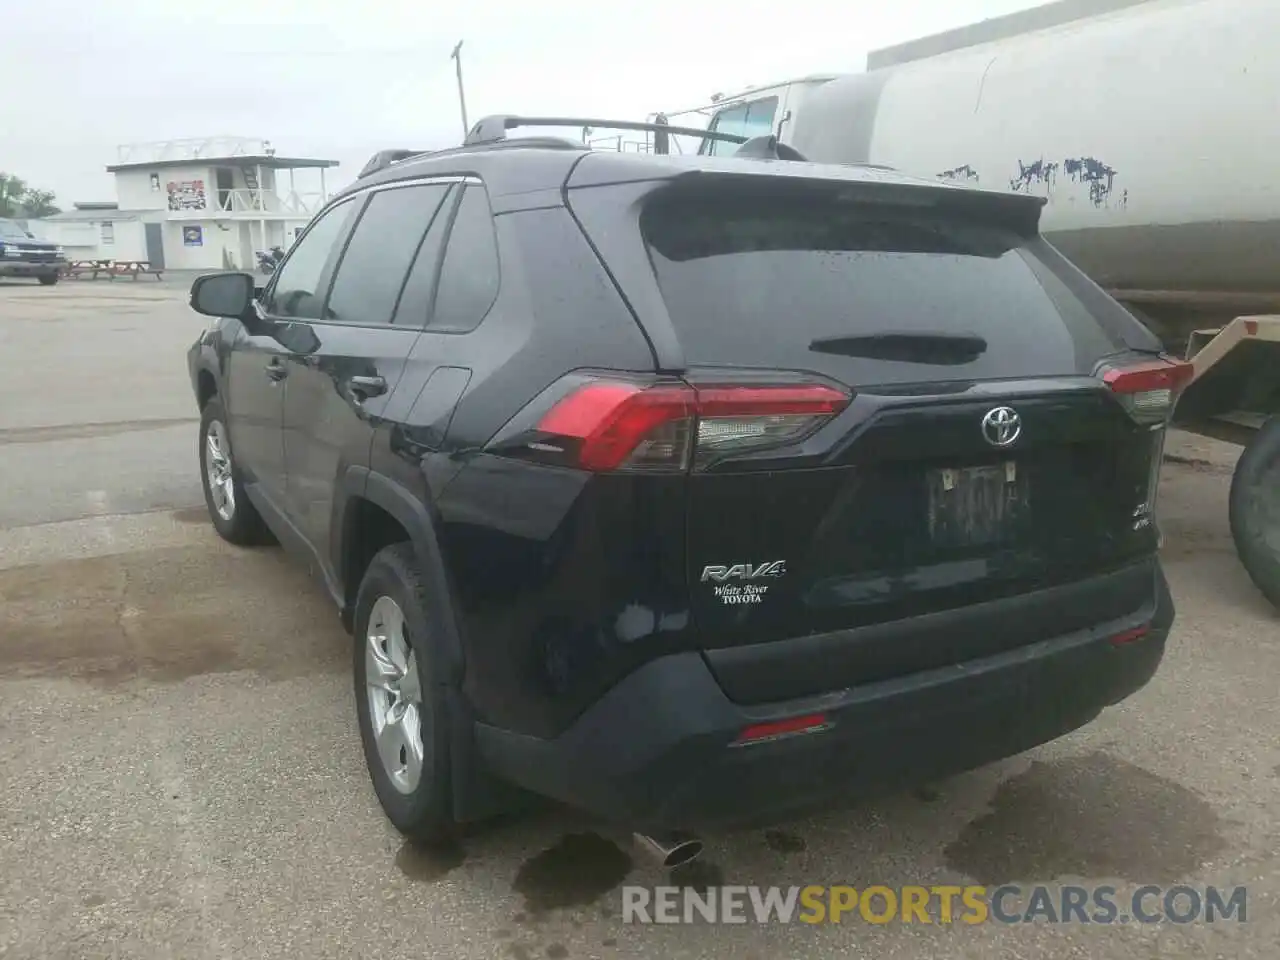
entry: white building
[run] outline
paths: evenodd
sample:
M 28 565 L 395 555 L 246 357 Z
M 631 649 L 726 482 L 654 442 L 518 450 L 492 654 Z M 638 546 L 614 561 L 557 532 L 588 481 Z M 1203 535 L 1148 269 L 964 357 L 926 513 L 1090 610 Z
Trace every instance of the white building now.
M 35 233 L 64 246 L 68 259 L 146 260 L 165 269 L 255 269 L 257 252 L 278 244 L 286 248 L 328 198 L 325 170 L 338 166 L 335 160 L 278 157 L 268 141 L 233 136 L 121 146 L 116 163 L 106 168 L 115 176 L 117 203 L 77 203 L 74 209 L 31 224 Z

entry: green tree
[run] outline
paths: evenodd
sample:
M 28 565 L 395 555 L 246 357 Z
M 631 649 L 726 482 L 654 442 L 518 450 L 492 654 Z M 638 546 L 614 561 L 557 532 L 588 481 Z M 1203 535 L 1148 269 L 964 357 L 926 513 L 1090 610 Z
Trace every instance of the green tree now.
M 51 192 L 30 187 L 23 179 L 0 171 L 0 217 L 8 218 L 23 217 L 37 218 L 49 216 L 61 212 L 55 203 L 55 195 Z
M 54 192 L 30 188 L 22 196 L 21 205 L 24 209 L 27 216 L 31 218 L 40 218 L 47 217 L 60 212 L 60 208 L 54 204 L 55 197 Z

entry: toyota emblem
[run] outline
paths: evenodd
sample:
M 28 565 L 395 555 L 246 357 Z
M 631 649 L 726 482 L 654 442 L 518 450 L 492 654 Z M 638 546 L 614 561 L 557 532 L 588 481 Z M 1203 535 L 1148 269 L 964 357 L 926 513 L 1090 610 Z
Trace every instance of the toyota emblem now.
M 1002 406 L 988 411 L 983 418 L 981 426 L 984 438 L 993 446 L 1002 448 L 1010 446 L 1019 438 L 1022 428 L 1021 419 L 1018 413 L 1010 407 Z

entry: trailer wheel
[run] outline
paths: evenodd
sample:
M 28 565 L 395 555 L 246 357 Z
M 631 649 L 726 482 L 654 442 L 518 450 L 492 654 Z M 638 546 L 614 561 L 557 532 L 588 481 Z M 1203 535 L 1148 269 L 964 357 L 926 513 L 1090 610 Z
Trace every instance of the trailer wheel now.
M 1280 610 L 1280 416 L 1275 416 L 1267 421 L 1241 455 L 1233 476 L 1229 504 L 1230 526 L 1240 559 L 1253 581 L 1267 598 Z

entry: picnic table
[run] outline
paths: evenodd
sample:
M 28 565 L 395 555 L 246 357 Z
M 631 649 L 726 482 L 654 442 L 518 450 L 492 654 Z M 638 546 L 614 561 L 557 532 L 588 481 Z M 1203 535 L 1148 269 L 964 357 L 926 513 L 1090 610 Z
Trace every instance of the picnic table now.
M 70 278 L 81 277 L 89 273 L 90 279 L 97 280 L 100 274 L 113 281 L 118 276 L 131 276 L 136 280 L 141 274 L 153 274 L 160 280 L 164 268 L 155 267 L 147 260 L 129 260 L 93 259 L 73 261 L 69 263 L 64 270 L 65 275 Z
M 69 278 L 76 278 L 88 273 L 93 275 L 89 278 L 96 280 L 99 274 L 109 272 L 112 260 L 78 260 L 69 262 L 63 270 L 65 276 Z

